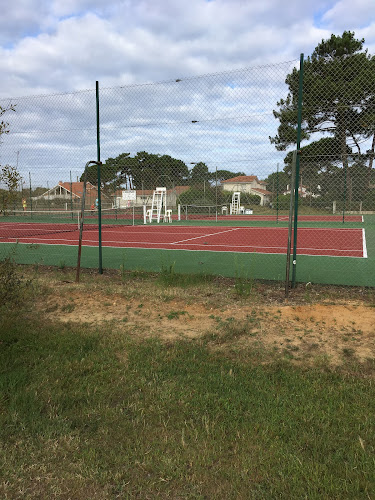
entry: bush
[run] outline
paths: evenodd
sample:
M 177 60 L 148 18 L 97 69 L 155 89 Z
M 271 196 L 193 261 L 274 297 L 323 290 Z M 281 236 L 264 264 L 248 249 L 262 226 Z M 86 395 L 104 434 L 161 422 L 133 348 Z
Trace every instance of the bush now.
M 290 204 L 290 195 L 280 195 L 278 198 L 278 203 L 275 197 L 273 204 L 273 208 L 276 209 L 277 207 L 277 202 L 278 204 L 278 209 L 281 210 L 289 210 Z
M 240 197 L 241 206 L 242 205 L 260 205 L 261 200 L 261 196 L 241 192 Z M 218 197 L 218 203 L 221 204 L 228 204 L 232 202 L 232 200 L 233 192 L 229 191 L 220 191 Z
M 375 189 L 371 189 L 367 194 L 364 200 L 363 199 L 363 204 L 362 209 L 368 211 L 375 211 Z
M 0 262 L 0 304 L 7 305 L 20 305 L 24 304 L 31 290 L 31 280 L 25 280 L 22 275 L 20 275 L 14 262 L 10 257 L 8 257 L 1 261 Z
M 252 205 L 257 205 L 259 206 L 261 202 L 261 197 L 257 195 L 242 193 L 241 194 L 241 204 Z
M 194 188 L 190 188 L 189 190 L 181 194 L 178 199 L 178 203 L 182 205 L 189 205 L 193 204 L 198 205 L 210 205 L 214 204 L 215 196 L 213 196 L 212 189 L 206 189 L 206 194 L 200 189 Z

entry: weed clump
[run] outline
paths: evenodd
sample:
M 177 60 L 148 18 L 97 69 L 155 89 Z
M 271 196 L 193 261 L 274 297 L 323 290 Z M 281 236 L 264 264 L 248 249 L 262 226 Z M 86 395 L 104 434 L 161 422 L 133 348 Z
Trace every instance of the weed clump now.
M 157 282 L 164 287 L 177 287 L 186 288 L 190 286 L 202 285 L 208 283 L 212 282 L 214 279 L 213 275 L 208 274 L 204 273 L 190 273 L 192 274 L 177 273 L 175 270 L 175 262 L 174 262 L 168 266 L 163 265 L 160 273 L 158 277 Z
M 0 304 L 7 306 L 18 306 L 24 304 L 31 295 L 32 287 L 32 280 L 26 279 L 20 274 L 14 261 L 11 257 L 7 257 L 0 261 Z

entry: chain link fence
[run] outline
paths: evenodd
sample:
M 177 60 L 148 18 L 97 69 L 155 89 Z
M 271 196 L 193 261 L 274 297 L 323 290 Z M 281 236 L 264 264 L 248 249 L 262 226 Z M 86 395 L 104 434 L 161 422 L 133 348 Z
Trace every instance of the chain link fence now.
M 102 160 L 99 183 L 96 163 L 87 167 L 82 266 L 98 267 L 99 226 L 101 230 L 103 267 L 154 270 L 168 268 L 183 272 L 217 274 L 269 280 L 284 280 L 288 247 L 288 226 L 294 223 L 297 281 L 368 286 L 375 286 L 375 178 L 373 166 L 375 143 L 375 74 L 373 58 L 362 53 L 331 60 L 317 54 L 303 63 L 294 61 L 156 83 L 90 90 L 80 92 L 9 99 L 0 101 L 9 133 L 1 135 L 0 160 L 2 167 L 0 190 L 0 257 L 12 253 L 19 262 L 55 265 L 75 265 L 83 193 L 84 167 L 89 160 Z M 292 183 L 293 151 L 298 147 L 297 181 Z M 296 210 L 290 212 L 291 196 Z

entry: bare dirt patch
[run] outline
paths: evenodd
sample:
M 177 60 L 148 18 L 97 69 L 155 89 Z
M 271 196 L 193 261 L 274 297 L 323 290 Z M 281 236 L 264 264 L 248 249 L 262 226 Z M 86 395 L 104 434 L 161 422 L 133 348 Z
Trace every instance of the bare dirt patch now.
M 333 364 L 339 364 L 343 359 L 354 357 L 362 361 L 375 358 L 375 308 L 359 302 L 353 301 L 349 303 L 326 304 L 322 303 L 309 305 L 285 306 L 272 311 L 279 314 L 280 321 L 278 331 L 268 336 L 267 343 L 271 340 L 282 349 L 296 352 L 300 349 L 311 357 L 319 353 L 328 356 Z
M 260 285 L 247 297 L 237 297 L 233 283 L 207 284 L 182 289 L 177 287 L 165 288 L 158 286 L 153 280 L 120 282 L 103 278 L 90 283 L 75 285 L 68 281 L 57 280 L 49 289 L 49 293 L 37 303 L 37 309 L 50 321 L 84 323 L 96 328 L 104 324 L 120 332 L 143 338 L 154 336 L 170 341 L 181 339 L 213 338 L 212 347 L 242 349 L 261 346 L 278 356 L 285 357 L 295 362 L 311 363 L 324 358 L 328 364 L 339 365 L 349 360 L 366 361 L 375 359 L 375 309 L 373 302 L 364 300 L 362 292 L 357 294 L 358 300 L 344 300 L 328 298 L 326 290 L 315 291 L 313 298 L 301 293 L 294 302 L 285 303 L 271 286 Z

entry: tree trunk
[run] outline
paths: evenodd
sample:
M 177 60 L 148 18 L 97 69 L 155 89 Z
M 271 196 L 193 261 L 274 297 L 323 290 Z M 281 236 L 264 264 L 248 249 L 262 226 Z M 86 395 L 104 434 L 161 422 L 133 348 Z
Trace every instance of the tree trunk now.
M 346 138 L 346 131 L 344 119 L 341 116 L 339 119 L 339 134 L 341 146 L 341 153 L 344 172 L 344 206 L 346 209 L 346 204 L 347 192 L 349 195 L 349 200 L 351 203 L 352 193 L 352 189 L 350 179 L 350 174 L 348 166 L 348 160 Z

